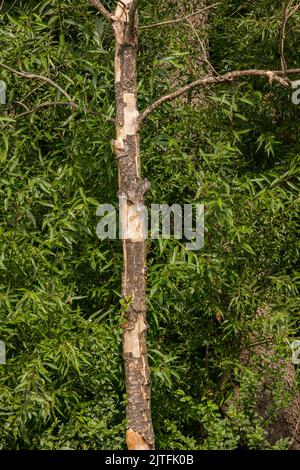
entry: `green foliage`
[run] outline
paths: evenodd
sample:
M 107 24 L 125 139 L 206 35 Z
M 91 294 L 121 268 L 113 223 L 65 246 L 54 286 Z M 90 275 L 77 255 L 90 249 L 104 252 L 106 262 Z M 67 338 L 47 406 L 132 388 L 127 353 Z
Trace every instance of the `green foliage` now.
M 117 201 L 117 173 L 110 142 L 114 135 L 113 37 L 106 22 L 84 1 L 19 1 L 12 3 L 5 0 L 1 16 L 1 62 L 15 69 L 48 76 L 70 94 L 78 109 L 51 105 L 20 116 L 46 102 L 66 100 L 51 84 L 22 77 L 1 68 L 0 79 L 7 83 L 7 106 L 0 111 L 0 338 L 7 345 L 7 365 L 0 365 L 0 449 L 119 449 L 124 447 L 125 409 L 123 369 L 120 341 L 120 284 L 122 257 L 119 242 L 98 241 L 96 209 L 99 204 Z M 299 242 L 296 237 L 299 202 L 299 107 L 292 104 L 290 91 L 256 77 L 216 86 L 161 107 L 147 119 L 141 134 L 143 173 L 152 183 L 148 203 L 205 203 L 206 244 L 200 252 L 187 252 L 183 240 L 149 241 L 148 299 L 149 303 L 149 356 L 152 373 L 153 415 L 158 449 L 286 449 L 290 442 L 269 443 L 265 420 L 258 413 L 256 403 L 270 359 L 259 357 L 252 368 L 241 361 L 241 352 L 248 349 L 253 335 L 271 336 L 278 357 L 290 359 L 291 353 L 286 343 L 299 334 Z M 210 60 L 217 72 L 254 67 L 279 69 L 278 40 L 282 1 L 225 1 L 216 9 L 205 29 L 197 29 L 200 40 L 209 35 Z M 204 67 L 194 63 L 200 52 L 190 27 L 184 24 L 166 29 L 142 30 L 139 54 L 139 95 L 141 108 L 180 83 L 198 78 Z M 174 1 L 153 2 L 141 1 L 141 24 L 146 24 L 174 17 Z M 274 393 L 269 418 L 275 420 L 279 410 L 287 404 L 282 373 L 274 369 L 269 378 Z M 286 54 L 290 67 L 297 66 L 298 14 L 289 21 Z M 268 307 L 268 316 L 257 316 L 257 312 Z M 182 2 L 187 10 L 193 2 Z

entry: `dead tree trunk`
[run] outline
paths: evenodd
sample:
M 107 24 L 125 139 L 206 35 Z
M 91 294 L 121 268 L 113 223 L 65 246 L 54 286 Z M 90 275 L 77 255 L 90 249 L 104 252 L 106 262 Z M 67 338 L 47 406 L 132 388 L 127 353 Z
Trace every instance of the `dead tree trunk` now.
M 154 436 L 151 418 L 151 406 L 150 373 L 148 363 L 146 339 L 147 324 L 146 319 L 147 306 L 146 301 L 146 244 L 144 239 L 142 214 L 140 210 L 144 201 L 144 195 L 150 186 L 147 180 L 141 179 L 140 145 L 137 102 L 136 63 L 138 40 L 138 33 L 136 4 L 135 0 L 125 0 L 119 2 L 113 17 L 113 26 L 116 44 L 115 59 L 116 130 L 116 139 L 114 143 L 116 158 L 118 163 L 119 195 L 121 201 L 120 222 L 123 228 L 123 244 L 124 270 L 122 280 L 122 297 L 128 304 L 125 315 L 125 321 L 123 325 L 123 349 L 125 368 L 127 403 L 127 429 L 126 438 L 128 449 L 145 450 L 154 448 Z

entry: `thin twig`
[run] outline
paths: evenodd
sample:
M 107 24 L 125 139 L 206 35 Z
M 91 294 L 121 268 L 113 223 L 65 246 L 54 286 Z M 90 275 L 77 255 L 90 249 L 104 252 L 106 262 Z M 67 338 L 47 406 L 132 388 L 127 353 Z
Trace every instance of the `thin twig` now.
M 88 3 L 92 6 L 96 8 L 110 23 L 112 15 L 104 6 L 99 0 L 88 0 Z
M 288 18 L 288 16 L 291 4 L 292 4 L 292 0 L 286 0 L 284 6 L 281 24 L 280 33 L 280 55 L 281 67 L 284 74 L 286 73 L 287 65 L 287 64 L 284 53 L 286 33 L 286 26 Z
M 81 108 L 75 103 L 73 102 L 68 102 L 64 101 L 64 102 L 55 101 L 51 102 L 51 101 L 41 103 L 35 106 L 34 108 L 30 109 L 21 101 L 16 101 L 14 102 L 22 106 L 26 109 L 26 111 L 17 115 L 12 118 L 15 119 L 15 120 L 28 115 L 32 114 L 41 109 L 44 108 L 51 106 L 69 106 L 86 114 L 90 114 L 94 116 L 99 116 L 99 112 L 93 111 L 85 107 Z M 108 116 L 104 116 L 106 120 L 110 122 L 115 123 L 114 119 Z M 13 109 L 12 107 L 4 110 L 5 112 L 9 112 Z
M 62 88 L 59 85 L 49 78 L 43 75 L 39 75 L 25 72 L 16 70 L 7 65 L 0 62 L 0 69 L 1 67 L 17 75 L 25 78 L 32 79 L 40 80 L 46 82 L 50 84 L 62 93 L 67 99 L 71 104 L 73 101 L 69 94 Z
M 295 12 L 296 14 L 296 12 L 300 7 L 300 3 L 298 4 L 292 9 L 291 10 L 289 14 L 288 15 L 288 20 Z
M 20 101 L 14 101 L 18 104 L 24 107 L 25 107 L 26 111 L 17 115 L 12 118 L 14 120 L 21 118 L 34 113 L 40 109 L 43 108 L 51 106 L 55 106 L 59 105 L 68 106 L 74 107 L 76 109 L 80 108 L 75 103 L 71 102 L 45 102 L 38 105 L 31 109 L 28 108 L 25 104 Z M 6 122 L 2 128 L 2 131 L 6 129 L 6 128 L 9 124 L 9 122 Z M 12 108 L 5 110 L 6 112 L 11 110 Z
M 26 111 L 29 111 L 29 109 L 27 105 L 21 101 L 19 101 L 15 100 L 14 103 L 16 103 L 23 107 Z
M 269 79 L 269 82 L 276 81 L 284 86 L 290 86 L 290 81 L 285 78 L 285 74 L 282 70 L 276 71 L 272 71 L 253 69 L 236 71 L 217 76 L 208 76 L 190 83 L 180 88 L 173 92 L 161 97 L 144 110 L 140 115 L 139 121 L 140 125 L 146 117 L 164 103 L 171 101 L 184 94 L 196 87 L 201 87 L 213 84 L 232 81 L 236 78 L 250 76 L 260 76 Z M 296 69 L 290 69 L 286 70 L 286 75 L 291 74 L 296 74 L 300 73 L 300 68 Z
M 281 24 L 280 31 L 280 40 L 279 49 L 281 65 L 282 70 L 285 74 L 287 67 L 287 63 L 285 57 L 285 49 L 286 29 L 287 23 L 289 19 L 300 7 L 300 3 L 296 5 L 293 8 L 293 4 L 294 0 L 286 0 L 284 6 Z
M 131 5 L 129 16 L 129 27 L 131 32 L 134 30 L 135 20 L 138 3 L 138 0 L 133 0 L 132 4 Z
M 197 39 L 199 43 L 202 50 L 202 62 L 203 62 L 207 65 L 208 71 L 211 74 L 215 73 L 217 76 L 217 73 L 212 65 L 208 59 L 208 55 L 207 50 L 196 29 L 193 24 L 189 15 L 184 15 L 183 7 L 179 9 L 181 10 L 183 17 L 184 17 L 191 28 Z
M 43 86 L 43 83 L 40 83 L 31 90 L 23 97 L 22 98 L 20 101 L 20 103 L 23 102 L 36 91 Z
M 158 23 L 147 25 L 140 26 L 140 29 L 151 29 L 157 27 L 169 25 L 171 25 L 186 21 L 186 19 L 193 17 L 215 7 L 221 3 L 222 2 L 218 2 L 218 3 L 213 4 L 195 12 L 180 18 L 172 20 L 165 21 Z
M 52 101 L 54 102 L 49 101 L 47 102 L 41 103 L 37 105 L 33 108 L 26 111 L 15 116 L 14 119 L 17 119 L 28 115 L 34 113 L 40 109 L 43 108 L 51 106 L 69 106 L 75 109 L 79 109 L 79 106 L 73 102 L 66 102 Z

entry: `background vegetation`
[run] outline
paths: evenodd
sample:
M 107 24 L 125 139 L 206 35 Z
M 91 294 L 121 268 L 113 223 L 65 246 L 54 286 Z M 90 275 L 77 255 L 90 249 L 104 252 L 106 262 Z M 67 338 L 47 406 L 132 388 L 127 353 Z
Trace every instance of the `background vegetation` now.
M 122 449 L 125 441 L 125 404 L 120 334 L 120 281 L 122 262 L 119 241 L 98 241 L 96 209 L 100 203 L 116 202 L 117 182 L 116 167 L 110 141 L 114 135 L 113 37 L 107 25 L 84 0 L 18 1 L 4 1 L 0 15 L 1 62 L 15 69 L 48 76 L 68 92 L 78 107 L 50 106 L 19 116 L 45 102 L 65 99 L 52 85 L 18 76 L 0 66 L 0 79 L 7 83 L 7 106 L 2 107 L 0 118 L 0 335 L 7 348 L 7 364 L 0 366 L 0 449 Z M 146 122 L 142 134 L 143 175 L 152 182 L 148 203 L 204 203 L 206 208 L 206 241 L 201 252 L 187 252 L 181 240 L 149 241 L 149 350 L 152 375 L 153 417 L 158 449 L 183 449 L 288 448 L 290 440 L 269 441 L 266 428 L 291 398 L 284 388 L 284 368 L 273 368 L 272 363 L 291 358 L 290 343 L 299 331 L 299 243 L 297 239 L 299 191 L 299 108 L 291 102 L 291 91 L 257 78 L 215 86 L 158 109 Z M 278 46 L 282 3 L 278 0 L 222 0 L 204 29 L 196 29 L 200 38 L 209 38 L 209 58 L 217 72 L 249 68 L 280 69 Z M 167 28 L 142 30 L 139 57 L 139 96 L 141 109 L 175 85 L 199 77 L 199 46 L 187 24 Z M 152 2 L 141 1 L 141 25 L 176 17 L 176 1 Z M 290 67 L 299 66 L 299 13 L 289 21 L 286 54 Z M 266 419 L 260 415 L 255 404 L 267 379 L 272 401 Z M 243 353 L 249 350 L 254 338 L 259 338 L 268 354 L 255 354 L 251 363 L 243 360 Z M 181 7 L 192 8 L 191 2 L 181 2 Z

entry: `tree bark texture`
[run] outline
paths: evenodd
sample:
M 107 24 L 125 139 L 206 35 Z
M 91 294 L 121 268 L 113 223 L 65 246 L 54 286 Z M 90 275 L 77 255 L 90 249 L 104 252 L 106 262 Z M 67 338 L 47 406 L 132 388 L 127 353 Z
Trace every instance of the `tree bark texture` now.
M 147 308 L 146 297 L 146 243 L 144 239 L 142 213 L 140 209 L 144 202 L 144 195 L 150 186 L 147 180 L 141 178 L 140 144 L 138 119 L 139 115 L 137 104 L 137 72 L 138 18 L 135 0 L 122 0 L 117 5 L 112 21 L 116 44 L 115 59 L 116 130 L 116 139 L 114 143 L 115 152 L 118 165 L 118 175 L 120 206 L 120 223 L 123 228 L 122 243 L 123 243 L 124 271 L 122 277 L 122 298 L 126 304 L 125 319 L 123 325 L 123 350 L 125 369 L 127 404 L 126 413 L 127 423 L 126 442 L 129 450 L 149 450 L 154 449 L 154 436 L 151 415 L 151 405 L 150 372 L 148 362 L 146 339 L 147 324 L 146 317 Z

